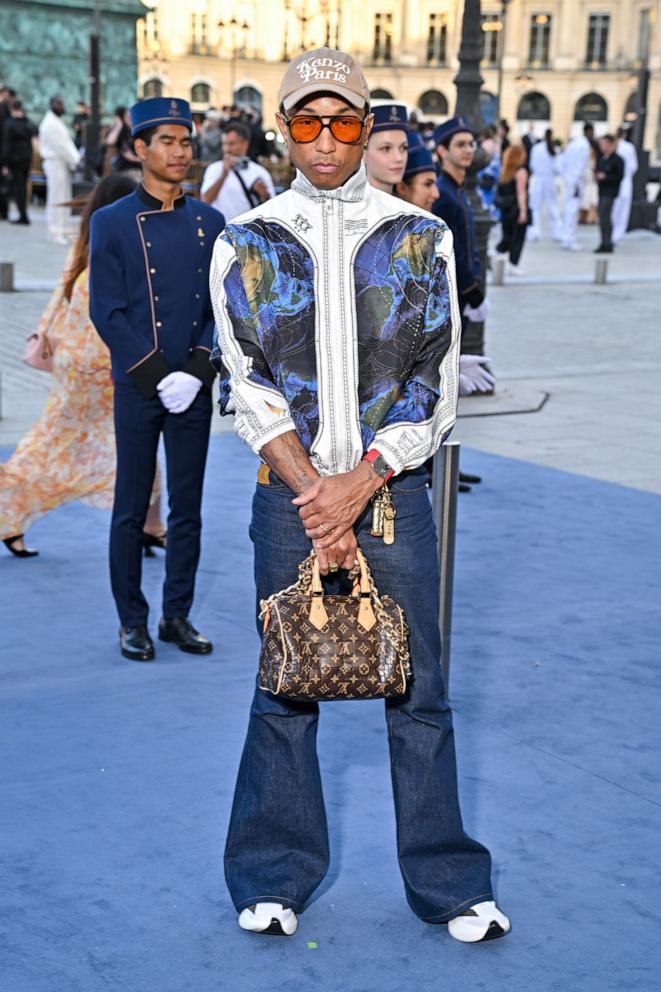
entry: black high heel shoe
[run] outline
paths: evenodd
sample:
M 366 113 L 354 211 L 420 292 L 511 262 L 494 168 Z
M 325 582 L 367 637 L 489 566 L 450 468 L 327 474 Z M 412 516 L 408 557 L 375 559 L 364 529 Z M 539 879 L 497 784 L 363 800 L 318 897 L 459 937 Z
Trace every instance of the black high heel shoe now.
M 25 548 L 21 549 L 14 548 L 15 543 L 23 538 L 24 534 L 19 534 L 2 540 L 4 544 L 13 555 L 20 558 L 25 558 L 37 556 L 39 553 L 37 550 Z
M 145 557 L 156 557 L 152 548 L 159 548 L 165 551 L 167 548 L 167 532 L 161 535 L 155 535 L 143 531 L 143 536 L 142 540 Z

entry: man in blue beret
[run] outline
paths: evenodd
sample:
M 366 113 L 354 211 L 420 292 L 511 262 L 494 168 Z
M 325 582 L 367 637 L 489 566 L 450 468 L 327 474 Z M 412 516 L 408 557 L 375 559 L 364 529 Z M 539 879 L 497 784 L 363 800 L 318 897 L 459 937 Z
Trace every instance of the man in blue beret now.
M 484 279 L 478 255 L 473 212 L 468 196 L 463 187 L 466 174 L 472 163 L 476 146 L 475 135 L 468 121 L 460 116 L 447 121 L 435 129 L 433 137 L 442 170 L 438 179 L 439 197 L 432 206 L 432 212 L 447 223 L 453 233 L 456 264 L 458 293 L 464 331 L 462 335 L 462 351 L 471 350 L 471 344 L 465 340 L 465 330 L 469 320 L 481 321 L 485 316 L 485 298 Z
M 147 627 L 148 604 L 141 590 L 143 531 L 154 476 L 159 438 L 163 434 L 167 463 L 169 510 L 162 617 L 158 637 L 190 653 L 205 654 L 213 650 L 210 641 L 198 633 L 189 621 L 200 549 L 200 508 L 211 415 L 211 387 L 215 374 L 209 360 L 214 324 L 208 281 L 213 244 L 224 226 L 222 214 L 205 204 L 185 196 L 181 186 L 192 160 L 192 116 L 186 100 L 156 97 L 137 104 L 130 111 L 134 147 L 143 167 L 143 181 L 136 192 L 94 213 L 90 227 L 90 316 L 110 350 L 115 391 L 115 422 L 117 449 L 117 476 L 110 540 L 111 584 L 120 619 L 120 649 L 123 656 L 135 661 L 151 661 L 156 653 Z

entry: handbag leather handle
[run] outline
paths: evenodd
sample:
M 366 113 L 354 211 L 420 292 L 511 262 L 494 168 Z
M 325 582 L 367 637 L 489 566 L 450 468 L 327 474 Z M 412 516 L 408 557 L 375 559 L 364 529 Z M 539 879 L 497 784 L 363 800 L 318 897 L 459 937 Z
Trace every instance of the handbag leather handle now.
M 368 631 L 377 623 L 371 600 L 372 587 L 365 557 L 358 547 L 356 554 L 360 572 L 359 586 L 360 592 L 360 602 L 358 612 L 358 622 L 363 629 Z M 314 554 L 312 563 L 311 604 L 309 618 L 310 622 L 316 629 L 321 630 L 328 621 L 328 616 L 323 600 L 323 588 L 318 558 Z

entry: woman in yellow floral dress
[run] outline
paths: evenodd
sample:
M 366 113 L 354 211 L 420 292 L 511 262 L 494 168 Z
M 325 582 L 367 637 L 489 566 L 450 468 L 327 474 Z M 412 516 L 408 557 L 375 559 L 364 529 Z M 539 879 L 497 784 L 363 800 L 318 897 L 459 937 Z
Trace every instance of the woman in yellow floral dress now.
M 79 237 L 69 256 L 60 282 L 42 319 L 40 327 L 48 330 L 48 338 L 54 348 L 51 390 L 44 411 L 30 431 L 19 443 L 8 461 L 0 465 L 0 538 L 16 557 L 30 557 L 38 553 L 25 547 L 23 535 L 31 524 L 50 510 L 67 502 L 78 500 L 106 509 L 112 509 L 115 477 L 115 443 L 113 421 L 113 383 L 111 377 L 109 352 L 90 321 L 88 309 L 88 242 L 89 218 L 95 210 L 132 192 L 135 187 L 134 181 L 118 173 L 106 177 L 96 186 L 83 212 Z M 145 525 L 145 547 L 165 545 L 165 529 L 160 519 L 160 475 L 157 470 L 151 509 Z

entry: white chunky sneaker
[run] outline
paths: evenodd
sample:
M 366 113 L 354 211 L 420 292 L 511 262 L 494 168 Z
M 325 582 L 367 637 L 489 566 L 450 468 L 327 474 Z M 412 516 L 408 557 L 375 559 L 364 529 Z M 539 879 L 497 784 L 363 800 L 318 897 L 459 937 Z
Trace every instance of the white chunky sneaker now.
M 249 906 L 240 913 L 238 922 L 241 928 L 248 931 L 262 934 L 291 936 L 296 932 L 298 924 L 297 916 L 292 909 L 284 907 L 278 903 L 264 902 Z
M 465 911 L 466 915 L 460 915 L 449 921 L 448 928 L 450 935 L 456 940 L 469 943 L 489 940 L 504 936 L 511 930 L 510 920 L 497 908 L 495 901 L 486 901 L 474 905 Z

